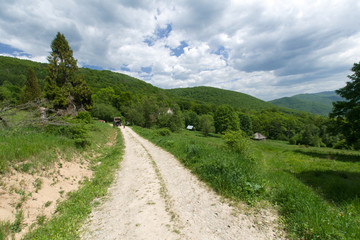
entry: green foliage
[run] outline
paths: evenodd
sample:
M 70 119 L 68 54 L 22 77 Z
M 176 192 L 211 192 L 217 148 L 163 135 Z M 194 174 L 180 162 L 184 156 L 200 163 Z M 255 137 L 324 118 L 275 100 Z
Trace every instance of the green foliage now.
M 74 142 L 76 147 L 83 148 L 90 145 L 89 136 L 88 137 L 89 126 L 84 123 L 86 122 L 80 121 L 71 121 L 73 122 L 69 125 L 65 126 L 60 126 L 57 131 L 62 135 L 66 136 L 68 138 L 72 139 Z
M 216 191 L 224 196 L 237 200 L 241 199 L 253 204 L 259 201 L 268 201 L 276 205 L 279 211 L 281 221 L 285 224 L 288 238 L 293 239 L 359 239 L 360 235 L 359 223 L 360 219 L 360 197 L 359 192 L 360 182 L 359 153 L 354 151 L 341 151 L 332 149 L 294 146 L 288 145 L 284 142 L 268 140 L 252 143 L 253 152 L 258 154 L 250 159 L 241 154 L 231 151 L 225 150 L 222 138 L 202 138 L 195 132 L 187 132 L 177 133 L 164 137 L 156 135 L 152 130 L 135 128 L 138 133 L 171 152 L 201 179 L 207 183 Z
M 335 92 L 320 92 L 322 93 L 306 94 L 301 94 L 290 97 L 286 97 L 269 101 L 269 102 L 278 106 L 284 107 L 296 110 L 303 111 L 324 116 L 328 116 L 332 109 L 332 104 L 333 102 L 342 100 L 342 98 L 336 95 Z
M 0 87 L 0 101 L 2 101 L 6 102 L 10 104 L 16 104 L 19 102 L 22 91 L 20 87 L 14 85 L 7 81 L 5 81 L 3 85 L 3 86 Z
M 195 127 L 195 129 L 199 129 L 200 128 L 199 124 L 200 124 L 199 120 L 200 121 L 199 117 L 197 113 L 193 111 L 184 111 L 183 116 L 184 116 L 185 126 L 191 125 Z
M 92 123 L 92 121 L 91 114 L 89 112 L 85 111 L 81 112 L 80 111 L 76 117 L 76 118 L 80 120 L 81 120 L 85 123 L 88 124 Z
M 111 122 L 113 117 L 119 115 L 124 116 L 129 123 L 145 127 L 166 127 L 175 131 L 188 125 L 194 125 L 196 130 L 201 130 L 200 115 L 212 115 L 215 119 L 215 113 L 219 107 L 219 103 L 226 102 L 232 107 L 232 111 L 237 115 L 239 119 L 236 124 L 232 124 L 236 130 L 238 126 L 250 136 L 255 132 L 259 132 L 268 138 L 273 139 L 289 140 L 295 136 L 299 136 L 296 144 L 300 144 L 306 125 L 315 125 L 319 130 L 306 145 L 320 145 L 333 146 L 344 138 L 343 134 L 338 133 L 345 131 L 352 131 L 343 120 L 330 121 L 323 117 L 277 108 L 270 104 L 263 105 L 263 101 L 252 101 L 256 98 L 249 98 L 239 93 L 212 88 L 202 87 L 185 89 L 165 90 L 157 88 L 137 79 L 121 74 L 108 71 L 100 71 L 88 69 L 78 69 L 94 93 L 95 107 L 92 116 Z M 3 84 L 0 88 L 0 98 L 10 104 L 18 103 L 21 93 L 26 81 L 26 74 L 31 66 L 39 78 L 39 85 L 43 87 L 46 75 L 46 65 L 29 61 L 10 58 L 0 56 L 0 65 L 5 67 L 0 69 L 0 76 L 3 76 Z M 66 97 L 66 91 L 58 93 L 64 97 L 59 97 L 52 102 L 57 105 L 68 106 L 70 99 Z M 173 119 L 168 115 L 164 114 L 168 109 L 175 105 L 179 105 L 180 110 Z M 54 88 L 47 92 L 57 96 L 57 91 L 63 90 Z M 329 99 L 334 97 L 325 93 L 316 95 Z M 13 78 L 12 72 L 17 73 L 23 80 Z M 186 125 L 180 126 L 183 121 Z M 347 148 L 352 145 L 347 143 Z M 312 96 L 303 95 L 308 98 Z
M 213 116 L 211 115 L 201 115 L 199 120 L 200 124 L 200 129 L 204 136 L 208 136 L 211 133 L 215 132 L 214 121 Z
M 322 148 L 304 147 L 286 145 L 283 141 L 271 141 L 258 142 L 256 149 L 264 160 L 266 171 L 265 176 L 268 180 L 270 190 L 270 200 L 274 202 L 279 208 L 280 212 L 284 217 L 286 228 L 291 238 L 296 239 L 357 239 L 360 235 L 360 230 L 357 225 L 360 219 L 359 191 L 360 169 L 358 163 L 360 157 L 358 152 Z
M 235 152 L 239 153 L 250 158 L 251 158 L 250 149 L 250 142 L 248 137 L 246 133 L 241 130 L 233 131 L 229 130 L 224 133 L 223 137 L 225 142 L 228 146 L 229 148 Z
M 159 128 L 161 129 L 157 129 L 156 132 L 158 135 L 163 136 L 170 136 L 172 132 L 167 128 Z
M 11 224 L 8 222 L 0 222 L 0 238 L 1 240 L 5 240 L 7 236 L 9 236 L 11 232 Z
M 114 179 L 116 171 L 119 167 L 119 162 L 121 160 L 123 145 L 121 134 L 118 134 L 117 140 L 117 144 L 108 149 L 104 149 L 104 154 L 93 163 L 97 165 L 94 169 L 94 176 L 90 181 L 86 181 L 80 189 L 70 194 L 68 200 L 65 201 L 59 204 L 57 208 L 57 215 L 25 236 L 24 240 L 31 239 L 79 239 L 79 229 L 91 212 L 91 210 L 94 205 L 94 200 L 105 196 L 110 185 Z M 101 124 L 103 129 L 96 135 L 95 139 L 104 138 L 104 136 L 106 141 L 107 135 L 103 134 L 109 129 L 113 129 L 106 125 Z M 117 131 L 114 129 L 110 131 Z
M 253 132 L 252 123 L 251 117 L 248 114 L 240 113 L 238 115 L 240 122 L 240 129 L 245 132 L 248 136 L 252 136 Z
M 23 211 L 21 210 L 19 210 L 16 214 L 14 223 L 12 224 L 11 224 L 10 228 L 12 233 L 18 233 L 22 230 L 23 226 Z
M 163 128 L 165 127 L 169 129 L 173 132 L 174 132 L 184 127 L 182 126 L 184 125 L 181 116 L 181 112 L 179 106 L 175 105 L 173 105 L 171 109 L 170 107 L 167 111 L 164 111 L 157 117 L 156 124 L 159 127 Z
M 24 103 L 31 101 L 33 101 L 40 98 L 42 94 L 40 87 L 38 83 L 38 80 L 33 69 L 31 68 L 30 67 L 27 77 L 27 79 L 24 92 L 21 98 L 21 102 Z
M 15 165 L 25 159 L 29 161 L 26 167 L 28 169 L 30 165 L 33 169 L 40 166 L 47 166 L 56 159 L 55 149 L 58 148 L 63 151 L 66 152 L 72 148 L 73 144 L 71 140 L 63 136 L 54 134 L 49 134 L 42 130 L 31 128 L 25 128 L 18 132 L 16 129 L 9 128 L 7 129 L 0 129 L 0 144 L 1 148 L 0 159 L 0 175 L 8 171 L 10 166 Z M 20 168 L 24 169 L 25 166 Z
M 120 115 L 119 111 L 114 107 L 111 105 L 103 103 L 95 103 L 92 110 L 91 111 L 91 115 L 96 118 L 104 120 L 108 122 L 112 122 L 113 121 L 113 117 Z
M 46 79 L 45 96 L 54 106 L 55 109 L 63 109 L 74 108 L 75 112 L 82 109 L 90 110 L 93 104 L 91 96 L 91 92 L 86 83 L 87 82 L 77 75 L 77 62 L 73 56 L 73 52 L 68 43 L 64 35 L 60 33 L 58 33 L 51 45 L 52 52 L 48 58 L 49 62 L 48 69 L 49 74 Z
M 225 90 L 216 88 L 208 87 L 195 87 L 191 88 L 184 88 L 172 89 L 166 90 L 174 95 L 188 99 L 205 103 L 211 103 L 217 105 L 222 105 L 226 104 L 237 108 L 258 110 L 269 109 L 275 106 L 271 104 L 256 98 L 249 95 L 233 91 Z M 205 114 L 208 112 L 203 112 L 200 114 Z
M 334 106 L 333 111 L 330 115 L 332 118 L 336 118 L 341 125 L 341 130 L 342 134 L 346 137 L 347 143 L 350 145 L 356 143 L 360 138 L 360 106 L 359 102 L 360 90 L 360 64 L 355 63 L 351 71 L 355 72 L 347 77 L 352 81 L 347 82 L 346 86 L 336 91 L 336 93 L 342 97 L 345 101 L 339 101 L 334 103 L 333 106 Z
M 215 113 L 214 119 L 214 123 L 215 127 L 217 133 L 223 133 L 228 130 L 238 130 L 239 128 L 239 121 L 238 117 L 236 113 L 230 106 L 226 105 L 221 105 L 223 106 L 218 107 Z
M 162 136 L 154 134 L 154 130 L 141 128 L 133 126 L 133 130 L 174 154 L 179 160 L 202 180 L 206 182 L 218 192 L 223 195 L 236 200 L 243 200 L 249 203 L 254 203 L 264 191 L 264 186 L 259 177 L 262 169 L 258 169 L 254 161 L 239 153 L 231 151 L 224 147 L 224 143 L 221 137 L 212 137 L 204 138 L 196 132 L 182 131 L 184 132 L 174 133 L 168 136 Z

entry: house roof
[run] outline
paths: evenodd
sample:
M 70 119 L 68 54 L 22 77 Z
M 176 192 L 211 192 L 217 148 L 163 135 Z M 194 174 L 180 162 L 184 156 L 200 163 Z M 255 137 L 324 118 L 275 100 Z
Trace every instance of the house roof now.
M 267 138 L 263 135 L 259 133 L 255 133 L 253 139 L 260 140 L 266 139 Z

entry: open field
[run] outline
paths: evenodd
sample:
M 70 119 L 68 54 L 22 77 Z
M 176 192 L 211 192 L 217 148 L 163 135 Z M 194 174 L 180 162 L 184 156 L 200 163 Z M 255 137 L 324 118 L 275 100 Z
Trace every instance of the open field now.
M 221 194 L 232 199 L 244 201 L 260 207 L 267 203 L 277 207 L 289 238 L 298 239 L 360 239 L 360 204 L 359 200 L 360 178 L 360 157 L 359 152 L 321 148 L 308 148 L 300 146 L 293 146 L 281 141 L 252 142 L 250 157 L 241 156 L 228 149 L 222 139 L 217 135 L 207 138 L 196 132 L 188 132 L 174 133 L 164 137 L 156 130 L 151 130 L 133 127 L 138 133 L 171 152 L 187 167 L 201 179 Z

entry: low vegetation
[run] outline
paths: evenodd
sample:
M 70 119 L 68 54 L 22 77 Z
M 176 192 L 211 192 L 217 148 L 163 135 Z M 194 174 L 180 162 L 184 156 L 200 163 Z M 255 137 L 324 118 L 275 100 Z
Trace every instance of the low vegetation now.
M 108 188 L 114 177 L 114 172 L 118 168 L 122 150 L 122 138 L 118 130 L 100 122 L 91 120 L 89 113 L 81 113 L 75 118 L 63 119 L 66 124 L 56 125 L 33 125 L 28 120 L 33 117 L 33 111 L 18 111 L 7 117 L 8 127 L 0 127 L 0 144 L 1 148 L 0 159 L 0 183 L 6 187 L 8 174 L 23 173 L 37 176 L 44 171 L 48 172 L 55 166 L 61 165 L 59 155 L 66 161 L 74 161 L 74 156 L 81 156 L 89 165 L 94 172 L 93 178 L 83 181 L 80 189 L 67 195 L 67 200 L 56 206 L 56 214 L 52 219 L 39 215 L 36 222 L 31 226 L 24 224 L 22 207 L 28 197 L 42 189 L 42 178 L 36 178 L 34 182 L 34 193 L 26 192 L 20 189 L 18 193 L 22 197 L 17 204 L 17 212 L 14 222 L 0 222 L 0 239 L 6 239 L 26 229 L 33 229 L 25 239 L 74 239 L 82 223 L 90 212 L 92 205 L 97 204 L 93 200 L 105 195 Z M 56 203 L 54 202 L 47 202 L 45 208 Z
M 134 127 L 133 129 L 156 144 L 171 152 L 187 167 L 220 194 L 235 200 L 242 200 L 254 205 L 265 201 L 277 206 L 281 215 L 280 219 L 284 225 L 289 237 L 293 239 L 360 239 L 360 203 L 359 199 L 360 177 L 360 154 L 356 151 L 337 150 L 325 148 L 294 146 L 282 141 L 276 141 L 248 142 L 248 148 L 246 154 L 239 154 L 238 146 L 243 146 L 244 136 L 235 141 L 233 132 L 224 139 L 217 134 L 207 138 L 197 132 L 181 132 L 168 135 L 155 134 L 153 130 Z
M 115 145 L 109 148 L 104 150 L 101 157 L 97 157 L 93 163 L 94 178 L 85 182 L 79 190 L 70 194 L 68 199 L 58 205 L 56 210 L 57 214 L 47 222 L 43 224 L 35 230 L 26 235 L 24 239 L 75 239 L 79 238 L 79 230 L 83 223 L 91 212 L 92 207 L 99 205 L 99 198 L 105 196 L 108 188 L 113 181 L 115 176 L 115 171 L 118 169 L 121 158 L 122 150 L 122 137 L 119 133 Z

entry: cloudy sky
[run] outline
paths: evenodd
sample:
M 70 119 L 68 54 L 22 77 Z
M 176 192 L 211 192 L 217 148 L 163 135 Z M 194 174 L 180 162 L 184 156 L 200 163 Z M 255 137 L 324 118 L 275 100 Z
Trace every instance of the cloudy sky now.
M 162 88 L 171 88 L 201 86 L 210 86 L 242 92 L 266 100 L 302 93 L 310 93 L 337 89 L 344 86 L 353 63 L 360 61 L 360 0 L 295 0 L 291 1 L 277 0 L 124 0 L 63 0 L 59 1 L 33 0 L 0 0 L 0 55 L 9 55 L 46 63 L 50 50 L 50 45 L 57 32 L 64 33 L 72 48 L 79 65 L 99 69 L 107 69 L 128 74 Z

